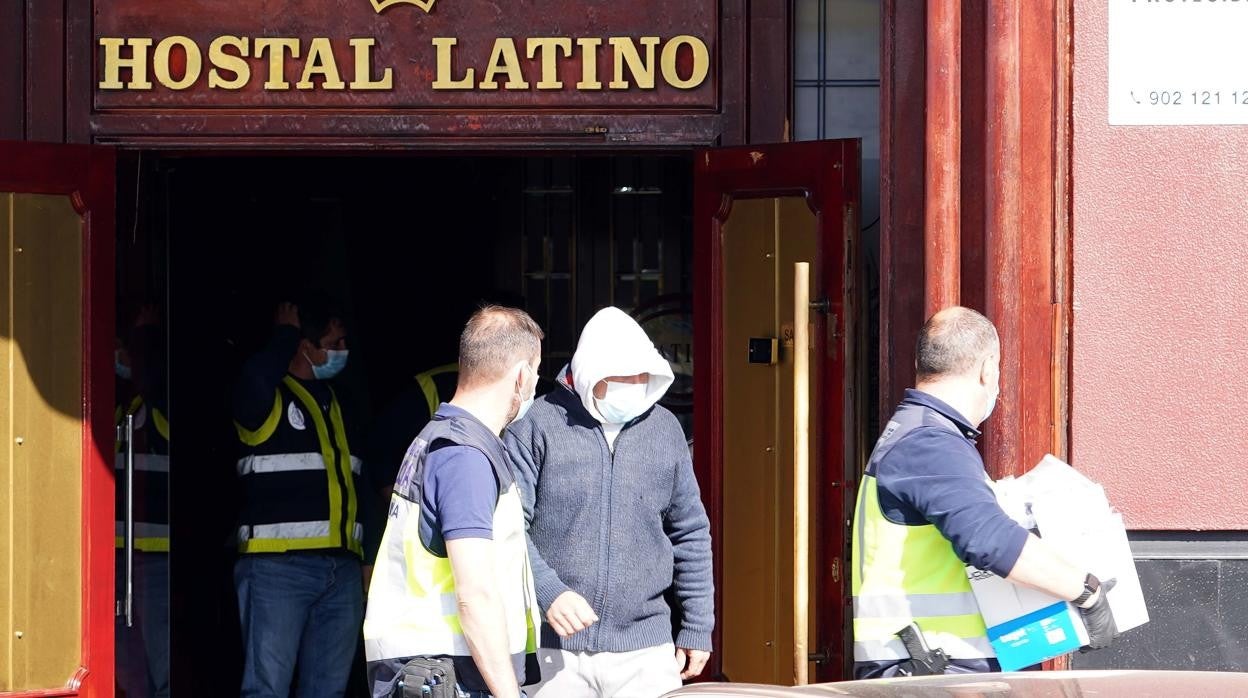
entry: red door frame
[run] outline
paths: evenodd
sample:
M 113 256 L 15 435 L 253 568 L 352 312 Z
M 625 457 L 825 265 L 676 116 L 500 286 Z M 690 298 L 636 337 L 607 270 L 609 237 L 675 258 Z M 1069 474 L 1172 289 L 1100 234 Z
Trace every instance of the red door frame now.
M 0 191 L 68 196 L 83 219 L 83 346 L 84 414 L 82 478 L 82 626 L 81 665 L 75 675 L 67 677 L 65 687 L 13 694 L 17 696 L 81 696 L 85 698 L 112 697 L 114 689 L 114 498 L 113 453 L 115 437 L 113 418 L 114 383 L 112 365 L 114 301 L 115 152 L 108 147 L 0 141 Z
M 857 303 L 850 298 L 862 266 L 856 261 L 860 191 L 860 142 L 856 139 L 696 150 L 695 155 L 694 248 L 695 410 L 695 469 L 711 523 L 717 620 L 721 619 L 723 579 L 723 472 L 723 309 L 721 289 L 724 282 L 722 228 L 735 199 L 802 195 L 815 214 L 821 243 L 812 273 L 823 280 L 830 308 L 819 324 L 834 322 L 831 333 L 820 327 L 813 335 L 821 344 L 831 335 L 839 344 L 823 365 L 817 396 L 823 406 L 823 419 L 815 425 L 816 447 L 824 459 L 811 465 L 825 469 L 824 489 L 816 494 L 822 521 L 835 525 L 845 520 L 856 479 L 857 411 L 849 395 L 856 393 L 853 372 Z M 810 650 L 827 652 L 827 660 L 819 665 L 815 678 L 826 681 L 848 678 L 848 625 L 849 583 L 843 571 L 848 569 L 848 529 L 837 535 L 812 535 L 819 542 L 815 589 L 818 611 Z M 722 678 L 722 656 L 715 652 L 706 671 L 707 678 Z M 723 623 L 717 622 L 712 641 L 717 651 L 722 647 Z M 828 356 L 826 345 L 816 356 Z M 831 436 L 842 435 L 839 445 Z

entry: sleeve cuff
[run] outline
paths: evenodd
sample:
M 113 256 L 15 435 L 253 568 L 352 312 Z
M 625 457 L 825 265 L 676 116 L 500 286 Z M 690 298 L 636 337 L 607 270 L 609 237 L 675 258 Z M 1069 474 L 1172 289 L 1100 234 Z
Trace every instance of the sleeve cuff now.
M 692 650 L 697 650 L 711 652 L 712 650 L 711 633 L 690 630 L 682 628 L 676 638 L 675 644 L 677 648 Z
M 543 580 L 534 586 L 538 602 L 544 616 L 554 602 L 562 593 L 571 590 L 560 581 L 556 575 L 552 574 L 550 580 Z
M 1020 525 L 1016 525 L 1001 549 L 1001 553 L 989 566 L 990 570 L 1002 578 L 1008 577 L 1018 560 L 1029 537 L 1030 533 Z
M 461 528 L 451 530 L 443 531 L 443 540 L 454 540 L 472 538 L 491 540 L 493 539 L 493 530 L 484 528 Z

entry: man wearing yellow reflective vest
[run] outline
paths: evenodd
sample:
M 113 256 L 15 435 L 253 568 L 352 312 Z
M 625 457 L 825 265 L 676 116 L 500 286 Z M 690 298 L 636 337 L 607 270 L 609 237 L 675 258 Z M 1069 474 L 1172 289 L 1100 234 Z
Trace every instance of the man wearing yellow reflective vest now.
M 244 643 L 243 697 L 288 698 L 296 670 L 299 698 L 342 696 L 347 686 L 363 616 L 363 527 L 361 507 L 372 499 L 356 495 L 361 490 L 362 460 L 352 455 L 341 405 L 329 382 L 345 367 L 348 354 L 345 324 L 326 298 L 312 296 L 298 306 L 285 302 L 277 308 L 275 332 L 268 346 L 246 362 L 235 390 L 235 422 L 241 448 L 237 468 L 242 495 L 237 540 L 240 556 L 234 571 Z
M 1010 519 L 997 503 L 975 443 L 979 426 L 991 413 L 999 393 L 1000 341 L 991 321 L 973 310 L 954 306 L 935 314 L 921 329 L 916 352 L 917 387 L 909 391 L 876 443 L 859 489 L 852 536 L 855 678 L 868 678 L 931 673 L 968 673 L 1000 670 L 965 572 L 966 564 L 987 570 L 1009 580 L 1073 602 L 1082 612 L 1093 649 L 1109 646 L 1117 633 L 1106 597 L 1111 586 L 1065 562 L 1057 551 Z M 948 657 L 935 666 L 910 652 L 898 634 L 913 622 L 930 647 Z
M 537 607 L 530 569 L 522 503 L 515 477 L 499 434 L 531 406 L 537 383 L 542 332 L 526 312 L 489 305 L 471 316 L 460 338 L 458 385 L 453 399 L 439 406 L 432 419 L 411 444 L 396 480 L 376 570 L 371 582 L 364 638 L 373 698 L 384 698 L 427 695 L 514 698 L 520 694 L 520 686 L 537 681 L 536 650 Z

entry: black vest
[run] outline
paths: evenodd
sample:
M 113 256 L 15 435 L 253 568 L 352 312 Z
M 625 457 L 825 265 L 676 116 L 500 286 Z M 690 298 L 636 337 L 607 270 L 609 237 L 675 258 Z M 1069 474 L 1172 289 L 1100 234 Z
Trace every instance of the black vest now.
M 299 381 L 287 375 L 275 391 L 274 404 L 267 419 L 255 432 L 235 423 L 243 450 L 237 465 L 242 497 L 238 534 L 240 553 L 278 553 L 299 550 L 345 550 L 362 556 L 363 527 L 358 521 L 357 489 L 362 461 L 351 456 L 339 403 L 330 388 L 328 405 L 319 403 Z
M 115 412 L 116 426 L 125 428 L 127 414 L 134 416 L 133 450 L 134 458 L 133 490 L 134 494 L 135 549 L 146 552 L 169 552 L 168 509 L 169 461 L 168 421 L 166 415 L 153 405 L 146 404 L 141 396 L 136 396 L 126 405 L 118 405 Z M 115 546 L 120 548 L 124 547 L 125 477 L 126 445 L 118 439 L 115 450 L 116 501 Z
M 508 459 L 500 439 L 476 419 L 454 415 L 448 416 L 435 412 L 434 418 L 423 428 L 404 457 L 394 488 L 395 494 L 415 504 L 421 511 L 420 533 L 422 541 L 431 552 L 440 557 L 446 557 L 445 544 L 440 531 L 435 528 L 433 515 L 423 505 L 423 490 L 426 460 L 429 453 L 441 447 L 452 445 L 468 446 L 481 451 L 490 463 L 498 484 L 498 497 L 506 492 L 515 480 Z

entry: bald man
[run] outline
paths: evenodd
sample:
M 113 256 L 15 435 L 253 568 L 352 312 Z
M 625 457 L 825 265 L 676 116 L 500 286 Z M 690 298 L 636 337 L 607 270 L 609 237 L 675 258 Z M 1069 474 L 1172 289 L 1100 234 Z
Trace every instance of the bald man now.
M 917 384 L 907 392 L 876 444 L 860 486 L 853 528 L 853 575 L 855 678 L 868 678 L 941 673 L 969 673 L 1001 670 L 964 570 L 967 564 L 1074 603 L 1082 612 L 1093 649 L 1109 646 L 1117 632 L 1106 598 L 1112 582 L 1102 585 L 1093 575 L 1071 566 L 1051 547 L 1013 521 L 998 505 L 975 442 L 981 425 L 992 413 L 999 391 L 1001 351 L 996 327 L 980 313 L 959 306 L 940 311 L 925 323 L 918 338 L 916 357 Z M 914 623 L 934 654 L 930 657 L 913 657 L 898 634 Z

